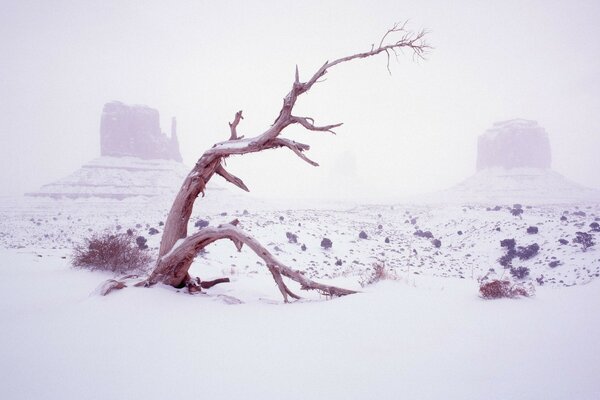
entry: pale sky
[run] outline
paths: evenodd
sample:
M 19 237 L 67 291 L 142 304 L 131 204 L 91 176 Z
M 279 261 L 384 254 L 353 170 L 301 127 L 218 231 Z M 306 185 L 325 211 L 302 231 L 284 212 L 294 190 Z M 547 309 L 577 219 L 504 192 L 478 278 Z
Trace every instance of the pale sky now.
M 228 138 L 228 123 L 240 108 L 245 113 L 239 131 L 249 137 L 261 133 L 277 117 L 283 96 L 289 91 L 296 63 L 303 78 L 307 78 L 325 61 L 369 49 L 395 21 L 410 19 L 410 28 L 431 30 L 427 40 L 434 48 L 425 61 L 413 62 L 409 55 L 391 64 L 392 76 L 387 73 L 385 55 L 333 67 L 326 80 L 300 99 L 296 114 L 314 117 L 318 124 L 345 122 L 336 136 L 293 129 L 286 135 L 313 146 L 308 155 L 322 165 L 314 169 L 284 148 L 229 160 L 229 170 L 242 178 L 254 193 L 265 196 L 340 197 L 387 197 L 447 188 L 475 172 L 476 138 L 496 121 L 515 118 L 534 119 L 548 131 L 553 151 L 553 168 L 569 178 L 590 187 L 600 188 L 600 1 L 592 1 L 168 1 L 11 1 L 0 3 L 0 194 L 19 194 L 63 177 L 100 154 L 99 137 L 100 114 L 104 103 L 112 100 L 147 105 L 160 110 L 162 129 L 168 133 L 171 115 L 177 117 L 183 162 L 191 166 L 206 148 Z

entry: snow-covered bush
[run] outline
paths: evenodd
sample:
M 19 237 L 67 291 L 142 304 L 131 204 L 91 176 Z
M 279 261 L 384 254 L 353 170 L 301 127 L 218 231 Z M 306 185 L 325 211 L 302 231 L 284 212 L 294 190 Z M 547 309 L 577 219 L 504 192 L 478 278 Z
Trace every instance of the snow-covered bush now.
M 89 238 L 84 239 L 84 242 L 75 246 L 72 258 L 72 265 L 79 268 L 83 268 L 93 270 L 101 270 L 119 273 L 127 273 L 144 270 L 152 260 L 149 254 L 140 249 L 132 236 L 125 234 L 118 234 L 106 233 L 104 234 L 96 234 Z

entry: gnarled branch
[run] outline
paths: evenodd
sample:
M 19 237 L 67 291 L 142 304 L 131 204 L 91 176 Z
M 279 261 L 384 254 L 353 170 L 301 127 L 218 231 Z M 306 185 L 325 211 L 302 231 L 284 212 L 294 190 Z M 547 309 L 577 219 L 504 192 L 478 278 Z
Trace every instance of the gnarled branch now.
M 243 118 L 241 110 L 235 114 L 233 122 L 229 123 L 230 129 L 229 140 L 217 144 L 203 154 L 185 180 L 173 203 L 166 221 L 159 251 L 159 260 L 148 282 L 162 282 L 178 287 L 190 279 L 187 272 L 195 256 L 200 249 L 218 239 L 229 238 L 239 247 L 245 243 L 260 256 L 267 253 L 265 261 L 286 301 L 288 296 L 295 297 L 284 284 L 280 284 L 282 275 L 297 281 L 306 289 L 315 289 L 332 296 L 336 296 L 353 293 L 353 291 L 330 287 L 312 282 L 299 273 L 288 268 L 276 260 L 256 240 L 249 237 L 233 225 L 203 230 L 187 238 L 187 227 L 196 198 L 200 194 L 204 195 L 206 185 L 215 173 L 244 190 L 248 190 L 243 181 L 226 171 L 221 162 L 229 156 L 247 154 L 280 147 L 287 147 L 303 160 L 314 166 L 319 165 L 305 156 L 304 152 L 309 149 L 308 145 L 279 137 L 289 125 L 298 124 L 310 131 L 331 132 L 342 124 L 318 126 L 311 117 L 295 117 L 292 113 L 298 97 L 310 90 L 333 66 L 353 60 L 371 57 L 385 52 L 388 58 L 387 67 L 389 72 L 389 62 L 390 54 L 398 55 L 398 51 L 410 50 L 415 58 L 422 58 L 430 47 L 425 41 L 426 31 L 416 33 L 406 30 L 406 24 L 396 24 L 383 35 L 377 48 L 373 45 L 369 51 L 354 54 L 326 62 L 305 82 L 301 82 L 299 72 L 296 66 L 292 88 L 284 98 L 282 107 L 272 125 L 262 133 L 254 137 L 248 138 L 238 137 L 237 128 Z M 175 246 L 179 239 L 184 239 L 182 244 Z M 390 37 L 400 35 L 394 42 Z

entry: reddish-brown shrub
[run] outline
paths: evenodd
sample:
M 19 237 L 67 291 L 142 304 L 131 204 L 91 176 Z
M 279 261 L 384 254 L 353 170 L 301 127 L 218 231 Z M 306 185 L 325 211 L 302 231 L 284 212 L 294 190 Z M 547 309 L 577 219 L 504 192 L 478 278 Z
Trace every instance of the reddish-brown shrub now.
M 376 262 L 372 264 L 372 269 L 365 271 L 365 272 L 359 281 L 359 284 L 363 287 L 376 283 L 382 280 L 397 280 L 398 278 L 395 273 L 389 270 L 386 266 L 384 262 Z
M 480 291 L 481 297 L 487 299 L 510 298 L 514 298 L 522 296 L 525 297 L 531 297 L 534 293 L 534 289 L 532 285 L 527 286 L 521 283 L 514 283 L 508 280 L 493 279 L 495 280 L 480 283 Z
M 72 257 L 72 266 L 93 270 L 101 270 L 122 273 L 128 273 L 134 271 L 140 271 L 145 269 L 152 259 L 148 253 L 139 248 L 132 236 L 125 234 L 116 234 L 107 233 L 103 234 L 94 234 L 92 237 L 84 239 L 84 242 L 76 245 Z

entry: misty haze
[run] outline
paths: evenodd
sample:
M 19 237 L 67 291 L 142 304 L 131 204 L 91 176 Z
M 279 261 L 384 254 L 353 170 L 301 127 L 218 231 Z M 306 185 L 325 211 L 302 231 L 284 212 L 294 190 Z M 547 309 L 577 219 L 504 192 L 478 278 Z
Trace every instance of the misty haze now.
M 0 300 L 0 397 L 7 399 L 160 399 L 176 397 L 223 399 L 399 399 L 600 399 L 600 314 L 600 180 L 598 154 L 600 147 L 600 3 L 593 1 L 444 2 L 440 1 L 209 2 L 199 1 L 56 1 L 4 1 L 0 13 Z

